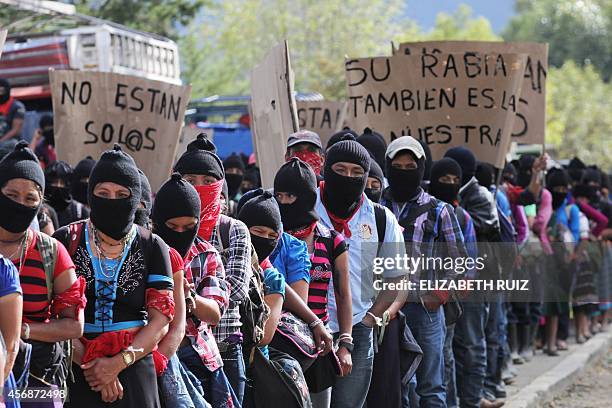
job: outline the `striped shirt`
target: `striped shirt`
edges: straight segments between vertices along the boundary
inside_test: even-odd
[[[38,234],[30,229],[28,234],[33,237],[26,250],[24,266],[22,268],[19,259],[12,260],[19,271],[20,281],[23,293],[23,321],[31,323],[34,322],[47,322],[51,319],[50,304],[48,300],[48,295],[45,271],[40,253],[37,244]],[[67,251],[63,245],[58,242],[57,249],[57,257],[53,277],[55,279],[65,271],[75,267]]]
[[[327,322],[329,318],[327,307],[328,301],[328,290],[331,279],[332,280],[336,258],[348,250],[343,235],[334,230],[331,230],[318,222],[315,230],[313,251],[310,255],[311,262],[309,292],[308,293],[308,306],[323,322]]]

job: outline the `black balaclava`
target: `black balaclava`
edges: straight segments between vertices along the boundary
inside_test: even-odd
[[[387,144],[382,135],[378,133],[373,131],[369,128],[365,128],[363,134],[356,138],[357,142],[366,148],[371,155],[374,161],[378,164],[381,169],[385,167],[385,157],[387,146]]]
[[[517,182],[518,186],[525,188],[529,185],[531,180],[532,174],[532,168],[535,161],[536,157],[532,155],[522,155],[519,160],[519,165],[517,177]]]
[[[280,235],[282,232],[282,221],[279,207],[277,202],[271,192],[258,189],[252,195],[252,197],[241,206],[238,215],[238,219],[244,222],[248,228],[259,226],[269,227]],[[251,241],[256,252],[260,262],[267,258],[273,251],[278,243],[278,239],[265,238],[257,236],[251,233]]]
[[[344,218],[348,218],[360,204],[362,195],[364,191],[367,181],[367,177],[370,167],[370,156],[367,150],[363,146],[356,142],[352,135],[345,135],[342,140],[333,145],[327,152],[324,170],[324,175],[325,187],[323,191],[322,200],[327,210],[337,217]],[[332,166],[339,162],[347,162],[359,165],[364,169],[364,174],[360,177],[349,177],[341,175],[332,170]]]
[[[236,154],[232,154],[223,161],[223,165],[226,171],[225,176],[226,182],[227,180],[229,198],[227,196],[227,200],[233,199],[240,191],[241,183],[244,178],[245,166],[243,161],[241,157]],[[240,170],[242,174],[227,173],[227,170],[231,168],[236,168]]]
[[[72,201],[71,190],[70,186],[72,178],[73,171],[68,163],[61,161],[56,161],[48,166],[45,170],[46,189],[45,190],[45,198],[49,204],[53,207],[56,212],[61,212],[67,208]],[[58,179],[63,181],[65,187],[58,187],[51,185],[52,183]]]
[[[222,162],[216,154],[216,148],[212,142],[207,139],[205,134],[199,134],[195,140],[188,144],[186,152],[182,154],[175,165],[174,170],[182,175],[189,174],[207,175],[219,180],[224,179],[224,170]]]
[[[4,92],[0,95],[0,104],[4,104],[5,103],[9,100],[11,91],[11,87],[9,81],[3,78],[0,78],[0,88],[4,88]]]
[[[317,179],[315,174],[310,166],[296,157],[292,157],[289,161],[282,165],[276,174],[274,181],[274,193],[282,192],[292,194],[296,196],[296,200],[291,204],[284,204],[278,203],[284,228],[286,230],[291,231],[307,227],[319,219],[314,207],[316,203],[317,191]]]
[[[327,151],[335,144],[343,139],[346,134],[351,135],[356,140],[359,136],[356,132],[347,127],[344,127],[341,131],[334,133],[328,140],[326,147],[326,151]]]
[[[137,210],[141,197],[140,173],[133,159],[130,155],[122,151],[120,145],[116,144],[113,149],[105,151],[93,169],[90,175],[88,189],[88,201],[91,209],[90,218],[96,228],[115,240],[119,240],[126,236],[132,228]],[[130,197],[122,199],[110,199],[99,197],[93,194],[96,185],[104,182],[111,182],[127,188],[130,192]]]
[[[478,181],[480,185],[488,189],[494,184],[495,180],[494,181],[495,173],[495,168],[491,164],[483,162],[478,162],[475,174],[475,176]]]
[[[549,172],[547,179],[547,189],[551,190],[552,200],[552,205],[553,209],[558,209],[563,203],[567,196],[567,192],[560,192],[554,191],[554,188],[561,186],[565,187],[569,187],[570,182],[570,178],[568,174],[565,170],[561,169],[554,169]]]
[[[384,176],[383,172],[381,168],[375,160],[372,160],[370,164],[370,169],[368,174],[368,178],[373,178],[377,179],[380,183],[381,187],[378,189],[365,188],[364,192],[369,199],[377,204],[381,198],[384,185]]]
[[[5,156],[0,162],[0,189],[10,180],[20,178],[30,180],[37,184],[41,189],[44,194],[45,186],[45,179],[43,171],[36,156],[29,148],[27,142],[22,141],[16,144],[14,151]],[[40,206],[34,208],[22,205],[6,196],[0,191],[0,227],[12,233],[20,233],[25,231],[31,223],[39,210]]]
[[[54,133],[54,125],[53,116],[46,114],[41,117],[39,123],[39,127],[44,138],[44,142],[48,145],[55,146]]]
[[[517,171],[515,167],[512,163],[508,163],[504,168],[502,172],[502,180],[513,185],[517,185]]]
[[[440,178],[449,174],[456,176],[462,181],[462,170],[459,164],[452,158],[446,157],[434,163],[431,170],[431,178],[430,182],[429,193],[435,197],[441,200],[454,205],[458,200],[458,193],[460,188],[460,184],[455,184],[443,183],[439,181]]]
[[[253,190],[258,188],[261,187],[260,174],[259,168],[256,166],[252,166],[254,167],[249,168],[245,171],[244,178],[245,179],[242,180],[251,182],[254,187],[251,189]],[[242,193],[246,193],[246,191],[242,191]]]
[[[74,167],[71,185],[71,193],[74,199],[87,206],[88,202],[88,182],[80,181],[83,179],[88,179],[96,163],[96,161],[90,156],[88,156],[82,160]]]
[[[425,158],[417,159],[412,151],[404,150],[396,153],[396,157],[402,154],[408,153],[413,156],[417,164],[417,168],[408,170],[396,168],[391,165],[393,160],[387,157],[386,162],[386,174],[393,200],[400,202],[406,202],[415,197],[420,190],[423,179],[425,168]]]
[[[137,208],[134,223],[148,229],[150,228],[150,217],[152,205],[152,196],[151,187],[148,179],[142,170],[138,169],[140,177],[141,189],[141,195],[140,202],[143,206],[143,208]]]
[[[602,177],[600,171],[596,168],[589,167],[585,170],[581,180],[581,184],[585,186],[586,190],[588,193],[588,198],[591,203],[598,203],[601,197],[600,196],[599,190],[602,184]]]
[[[157,194],[154,202],[151,215],[153,226],[153,232],[157,234],[171,247],[178,251],[180,255],[184,258],[193,244],[198,232],[198,224],[191,230],[181,232],[177,232],[168,227],[166,223],[169,219],[180,217],[192,217],[199,220],[201,207],[200,199],[198,193],[192,185],[181,177],[180,173],[174,173],[168,181],[162,185]]]
[[[474,177],[476,169],[476,159],[473,153],[468,149],[462,146],[460,146],[449,149],[443,157],[449,157],[453,159],[460,165],[462,172],[462,186],[466,184]]]
[[[580,183],[584,172],[586,170],[586,166],[579,158],[575,157],[570,160],[567,167],[567,170],[573,184]]]

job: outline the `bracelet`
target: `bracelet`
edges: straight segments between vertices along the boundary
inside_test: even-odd
[[[348,333],[344,333],[340,334],[337,341],[340,342],[343,340],[345,340],[351,343],[353,342],[353,337]]]
[[[23,323],[24,330],[24,334],[23,339],[25,340],[29,340],[30,336],[30,327],[28,323]]]
[[[376,327],[377,326],[382,326],[382,318],[379,317],[368,311],[366,314],[370,316],[374,319]]]
[[[321,325],[323,325],[323,323],[321,319],[317,317],[315,320],[310,323],[309,324],[310,329],[313,330],[318,326]]]

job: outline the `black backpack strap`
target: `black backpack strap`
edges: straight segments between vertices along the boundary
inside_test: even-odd
[[[385,207],[377,203],[372,203],[374,207],[375,218],[377,234],[378,234],[378,242],[383,243],[385,238],[386,232],[386,214]]]
[[[407,218],[400,220],[400,225],[406,229],[413,228],[413,225],[417,218],[423,214],[428,212],[437,208],[438,204],[438,199],[432,199],[427,203],[422,205],[412,210]]]

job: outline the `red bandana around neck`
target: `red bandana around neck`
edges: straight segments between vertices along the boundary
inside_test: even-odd
[[[322,197],[321,200],[326,209],[335,230],[343,234],[345,238],[350,238],[352,234],[348,225],[350,221],[360,208],[363,202],[363,198],[364,194],[362,194],[360,200],[359,204],[350,215],[346,218],[341,218],[335,215],[328,210]],[[320,182],[320,196],[323,197],[324,195],[325,181]]]
[[[13,96],[9,96],[9,99],[4,104],[0,104],[0,115],[7,117],[14,100]]]
[[[212,184],[201,186],[194,186],[199,195],[201,204],[200,219],[200,225],[198,231],[198,236],[206,241],[210,241],[212,233],[221,212],[221,202],[220,197],[224,181],[223,179],[222,179]]]
[[[305,227],[297,230],[289,231],[285,231],[288,233],[296,238],[297,238],[304,241],[314,230],[317,224],[317,221],[314,221],[313,223],[308,226]]]
[[[318,177],[321,173],[322,168],[323,166],[323,161],[321,157],[316,153],[308,151],[301,151],[294,153],[292,157],[296,157],[308,164],[313,170]]]

